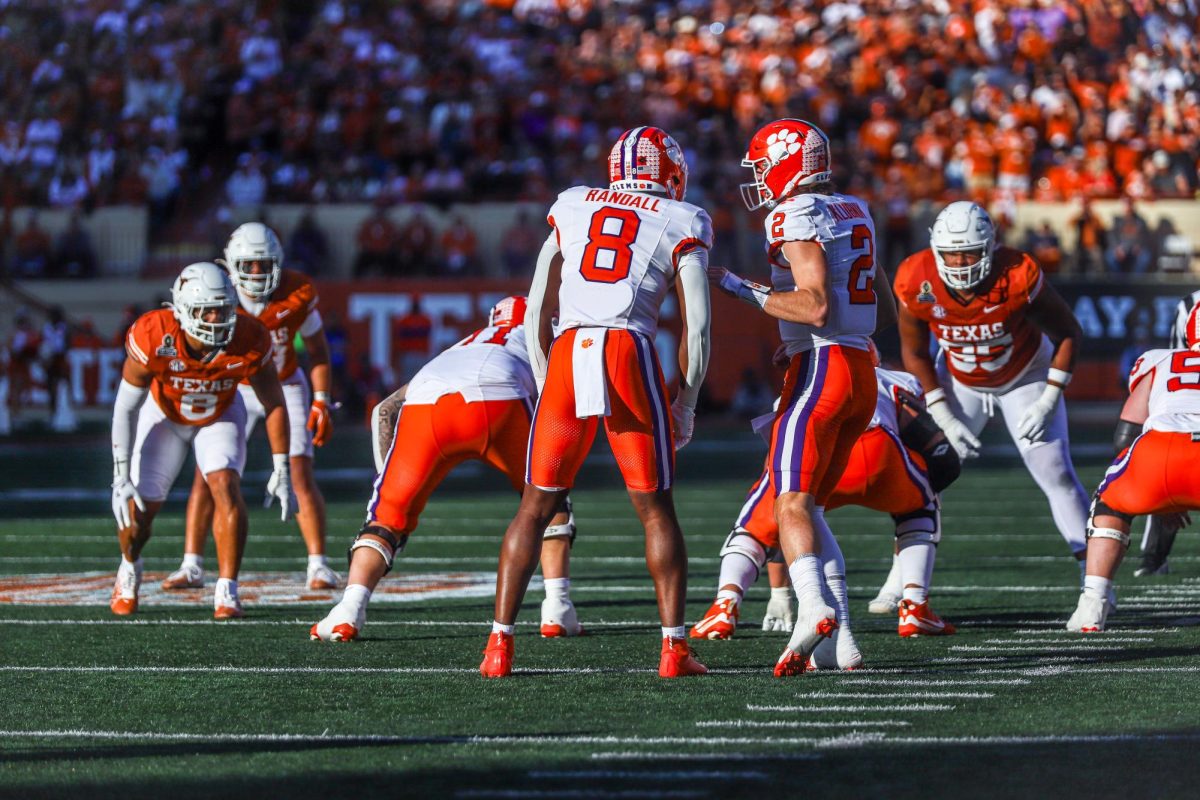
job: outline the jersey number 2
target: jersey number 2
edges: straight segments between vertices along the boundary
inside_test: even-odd
[[[594,212],[589,227],[587,245],[583,253],[580,270],[583,277],[589,281],[611,284],[621,281],[629,275],[633,254],[632,246],[640,229],[640,218],[634,210],[605,207]],[[603,267],[598,261],[602,252],[611,254],[611,264]]]
[[[874,243],[869,226],[857,225],[852,229],[850,245],[856,251],[866,247],[866,252],[855,259],[850,268],[848,284],[849,300],[851,304],[874,304],[876,300],[873,284],[874,279],[872,274],[863,275],[864,272],[873,271],[875,266]]]

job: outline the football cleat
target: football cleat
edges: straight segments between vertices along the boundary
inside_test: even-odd
[[[830,638],[822,639],[815,648],[806,665],[807,671],[841,669],[839,670],[851,671],[861,668],[865,662],[851,631],[844,627],[839,627]]]
[[[344,608],[340,602],[319,622],[313,625],[310,630],[310,639],[314,641],[339,642],[348,642],[357,638],[365,623],[365,606],[361,613],[355,614]]]
[[[928,601],[917,603],[907,600],[901,600],[898,609],[898,635],[902,637],[909,637],[921,635],[938,636],[956,634],[956,627],[952,624],[941,619],[929,606]]]
[[[140,569],[122,569],[118,570],[110,602],[110,609],[115,615],[126,616],[134,614],[138,608],[138,597],[142,575]]]
[[[240,600],[235,591],[231,591],[219,582],[214,597],[214,619],[221,620],[240,619],[244,614]]]
[[[484,653],[484,658],[480,666],[480,672],[484,678],[498,678],[510,676],[512,672],[514,652],[514,635],[494,631],[489,637]]]
[[[541,624],[540,628],[541,636],[545,638],[554,638],[584,635],[584,630],[578,620],[576,609],[570,600],[561,600],[546,597],[541,604]]]
[[[1134,572],[1134,577],[1141,577],[1164,576],[1170,573],[1168,562],[1164,559],[1160,560],[1156,557],[1146,552],[1143,556],[1141,565]]]
[[[872,614],[896,614],[902,597],[901,595],[894,593],[886,586],[881,588],[876,597],[869,602],[868,607],[868,612]]]
[[[731,638],[735,632],[739,613],[737,600],[732,598],[727,598],[714,601],[701,620],[694,625],[689,634],[690,638],[697,639],[724,640]]]
[[[686,639],[663,638],[659,668],[659,676],[663,678],[673,678],[707,674],[707,668],[695,658]]]
[[[1104,632],[1108,610],[1106,601],[1095,598],[1086,593],[1081,592],[1076,609],[1066,624],[1066,629],[1071,632],[1088,633]]]
[[[203,571],[202,567],[191,565],[183,565],[178,569],[171,573],[162,582],[160,587],[164,590],[174,590],[200,588],[204,587]]]
[[[307,588],[310,590],[328,590],[337,589],[339,584],[339,577],[331,568],[326,565],[310,565],[307,570]]]
[[[799,607],[797,623],[788,645],[778,659],[773,672],[775,677],[783,677],[799,675],[806,671],[809,658],[821,641],[830,637],[839,627],[833,610],[822,602]]]

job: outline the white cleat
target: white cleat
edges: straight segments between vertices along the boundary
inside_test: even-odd
[[[553,638],[579,636],[584,634],[584,630],[578,619],[576,610],[570,599],[563,601],[547,597],[543,601],[541,605],[541,624],[540,628],[541,636],[545,638]]]
[[[168,591],[184,589],[203,588],[204,584],[204,573],[201,567],[193,565],[181,565],[181,567],[168,575],[161,583],[161,588]]]
[[[1108,606],[1107,601],[1095,598],[1085,593],[1080,593],[1077,607],[1067,623],[1066,628],[1070,632],[1088,633],[1103,632],[1105,628]]]
[[[307,570],[307,588],[310,590],[330,590],[338,588],[339,582],[339,577],[328,565],[310,565]]]
[[[220,620],[239,619],[244,616],[242,605],[237,593],[226,590],[222,590],[223,584],[218,583],[218,588],[214,595],[214,619]]]
[[[348,642],[357,638],[365,623],[365,606],[357,615],[339,603],[329,613],[325,618],[311,627],[310,632],[310,639],[314,641],[337,642]]]
[[[862,668],[864,660],[851,631],[843,627],[839,627],[830,638],[820,640],[809,659],[807,667],[809,671],[820,670],[844,670],[849,671]]]
[[[901,595],[891,593],[887,587],[883,587],[876,597],[868,603],[868,612],[872,614],[891,615],[897,615]]]

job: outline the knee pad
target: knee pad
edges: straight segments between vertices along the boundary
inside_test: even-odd
[[[941,536],[940,521],[940,510],[936,502],[926,507],[910,513],[901,515],[892,515],[895,522],[895,534],[898,549],[902,550],[909,546],[922,543],[929,543],[936,546],[940,541]]]
[[[565,524],[547,526],[543,535],[544,540],[560,538],[567,538],[569,541],[569,546],[573,546],[576,537],[577,531],[572,503],[569,497],[565,501],[565,509],[568,515],[568,520]]]
[[[751,560],[760,571],[766,565],[769,555],[765,547],[749,534],[745,529],[735,528],[729,535],[719,553],[721,557],[731,554],[739,554]]]
[[[382,527],[368,523],[361,529],[347,551],[348,562],[352,561],[354,549],[365,548],[374,550],[384,559],[386,566],[385,575],[392,570],[395,555],[403,550],[409,536],[405,534],[398,537],[390,531]],[[367,534],[384,539],[388,544],[382,544],[374,539],[364,538]]]
[[[1089,531],[1091,528],[1091,521],[1095,516],[1100,515],[1115,516],[1130,525],[1133,520],[1133,515],[1127,514],[1114,509],[1103,501],[1098,493],[1093,496],[1089,514]]]
[[[961,462],[957,453],[947,440],[943,440],[937,444],[929,447],[921,452],[926,464],[929,483],[934,492],[940,493],[957,479],[961,472]]]
[[[1089,523],[1086,534],[1088,539],[1095,538],[1112,539],[1120,542],[1123,548],[1127,549],[1130,545],[1131,538],[1129,534],[1113,528],[1098,528],[1094,527]]]

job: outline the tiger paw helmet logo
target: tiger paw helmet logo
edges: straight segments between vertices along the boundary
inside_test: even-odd
[[[799,132],[790,130],[785,128],[771,134],[768,138],[766,144],[768,156],[772,163],[777,163],[800,151],[802,145]]]

